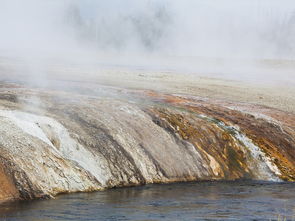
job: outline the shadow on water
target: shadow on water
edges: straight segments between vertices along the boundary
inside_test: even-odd
[[[75,194],[61,195],[51,200],[37,200],[28,202],[8,203],[0,206],[0,216],[1,220],[13,221],[18,220],[31,221],[44,220],[42,221],[61,220],[139,220],[145,221],[150,220],[257,220],[295,220],[295,183],[276,183],[239,181],[237,182],[204,182],[182,183],[158,185],[149,185],[140,187],[122,188],[93,193],[79,193]]]

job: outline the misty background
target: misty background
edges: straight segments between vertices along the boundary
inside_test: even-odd
[[[111,0],[107,1],[97,0],[0,0],[0,56],[22,58],[29,64],[38,61],[39,67],[35,65],[30,70],[38,75],[40,66],[50,63],[66,61],[99,65],[106,65],[155,68],[192,72],[247,73],[258,74],[253,72],[253,67],[271,65],[276,68],[282,64],[289,66],[288,72],[293,73],[293,61],[295,57],[295,2],[291,0],[166,0]]]

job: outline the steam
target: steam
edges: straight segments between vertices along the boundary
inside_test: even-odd
[[[58,61],[84,62],[98,65],[108,63],[114,64],[143,65],[147,67],[156,67],[182,69],[204,72],[208,71],[222,72],[217,68],[211,70],[203,59],[236,60],[263,60],[268,59],[291,60],[295,59],[295,2],[291,0],[186,0],[123,0],[98,1],[92,0],[0,0],[0,56],[16,56],[24,58],[30,64],[34,60],[34,68],[40,73],[49,60],[51,65]],[[40,75],[42,79],[45,74],[36,74],[33,78]],[[38,64],[36,68],[36,60]]]

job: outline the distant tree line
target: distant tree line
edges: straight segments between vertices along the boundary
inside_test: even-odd
[[[143,13],[124,15],[112,18],[94,15],[90,18],[86,18],[82,16],[79,8],[77,5],[71,4],[67,9],[64,20],[72,34],[76,35],[79,39],[91,44],[93,44],[100,48],[108,48],[119,49],[123,48],[131,41],[138,43],[143,48],[147,50],[154,50],[159,46],[172,22],[172,19],[166,6],[152,7]]]

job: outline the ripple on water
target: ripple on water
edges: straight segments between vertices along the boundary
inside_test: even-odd
[[[111,189],[111,190],[93,193],[83,193],[64,195],[60,195],[54,200],[37,200],[29,202],[12,203],[1,205],[0,210],[0,217],[10,221],[21,220],[28,220],[33,221],[42,220],[46,221],[57,220],[170,220],[235,220],[252,219],[278,220],[278,217],[285,217],[289,220],[295,219],[295,183],[276,183],[241,181],[239,182],[206,182],[182,183],[162,185],[151,185],[140,187]]]

